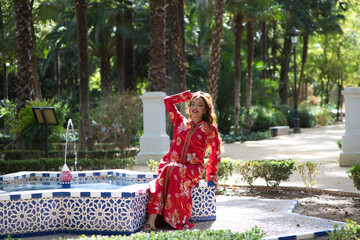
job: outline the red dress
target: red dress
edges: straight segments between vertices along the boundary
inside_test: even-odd
[[[188,101],[193,96],[189,90],[178,94],[167,97],[164,100],[168,112],[174,127],[174,131],[172,143],[169,151],[163,158],[160,163],[158,171],[158,177],[150,183],[150,193],[148,207],[148,214],[158,214],[162,215],[165,222],[175,229],[193,228],[193,223],[188,222],[191,214],[192,206],[192,190],[202,178],[204,171],[204,157],[208,146],[211,146],[211,153],[207,164],[206,173],[206,180],[217,182],[217,173],[220,162],[220,143],[217,128],[213,125],[208,126],[205,121],[201,121],[195,124],[194,122],[187,119],[181,115],[175,106],[175,104]]]

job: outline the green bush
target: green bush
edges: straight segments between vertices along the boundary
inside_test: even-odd
[[[148,234],[139,233],[133,234],[130,236],[94,236],[90,237],[82,236],[78,239],[87,240],[136,240],[158,240],[177,239],[188,240],[192,239],[201,240],[221,240],[225,239],[244,240],[258,240],[262,239],[266,234],[256,226],[249,231],[242,233],[234,233],[229,230],[190,230],[172,231],[162,232],[156,233],[152,232]]]
[[[141,134],[139,130],[142,123],[142,103],[140,97],[133,93],[126,92],[119,94],[109,95],[100,100],[95,108],[91,110],[94,121],[99,125],[93,125],[94,140],[100,143],[105,142],[111,142],[116,143],[116,146],[122,151],[130,147],[134,139],[134,135],[138,136]],[[105,127],[105,131],[101,130]]]
[[[223,158],[220,163],[217,175],[218,175],[218,179],[219,181],[224,180],[224,181],[228,180],[229,177],[232,176],[233,172],[236,167],[238,163],[238,161],[228,158]],[[208,159],[205,159],[204,161],[205,165],[205,170],[208,162]],[[203,179],[205,179],[205,175],[204,173]]]
[[[261,163],[258,161],[243,161],[239,162],[237,170],[241,175],[241,180],[249,184],[250,187],[253,187],[253,184],[258,177],[260,177],[260,175]]]
[[[9,119],[10,132],[14,137],[16,139],[21,139],[23,142],[23,149],[45,149],[44,143],[45,135],[45,130],[44,126],[37,123],[32,110],[32,107],[46,107],[53,106],[55,110],[59,123],[59,125],[53,125],[49,127],[49,143],[59,141],[59,136],[65,131],[63,127],[64,117],[61,113],[62,113],[60,104],[55,104],[53,99],[44,99],[43,101],[37,100],[34,101],[32,100],[27,101],[25,107],[21,109],[19,113],[17,118],[13,120]],[[51,144],[48,145],[51,147]]]
[[[252,108],[251,115],[253,120],[253,124],[251,128],[251,130],[255,132],[262,131],[268,131],[270,126],[281,126],[288,125],[287,119],[285,114],[279,110],[275,108],[268,109],[263,107],[257,106],[256,106]]]
[[[360,190],[360,164],[359,164],[352,166],[349,170],[349,176],[353,181],[355,187],[359,190]]]
[[[354,240],[360,239],[360,225],[359,225],[354,221],[345,220],[347,221],[347,224],[342,226],[339,229],[338,225],[334,225],[334,231],[332,232],[328,232],[330,240],[341,240],[356,239]]]
[[[135,157],[138,151],[137,149],[128,149],[123,154],[120,150],[98,151],[79,151],[77,154],[78,158],[87,158],[92,159],[99,158],[97,159],[103,158],[107,159],[118,158],[122,158]],[[11,160],[32,159],[43,158],[45,154],[45,151],[33,150],[26,150],[22,151],[13,150],[9,151],[4,151],[0,159],[7,160]],[[49,158],[64,158],[66,153],[62,150],[60,151],[48,151]],[[71,151],[67,151],[67,158],[74,158],[75,154]]]
[[[24,171],[60,171],[64,163],[64,158],[41,158],[37,159],[25,159],[8,161],[4,160],[0,160],[0,175],[4,174],[17,172]],[[93,159],[81,158],[77,160],[77,171],[90,170],[113,169],[133,169],[133,167],[136,163],[135,159],[131,158],[119,159],[120,158],[106,159],[103,158],[99,159]],[[75,159],[67,159],[67,165],[72,171],[75,170]]]
[[[310,110],[308,108],[302,107],[303,108],[298,108],[298,116],[300,120],[299,124],[300,126],[300,128],[306,128],[313,127],[315,124],[315,116],[311,114]],[[281,112],[283,112],[285,115],[287,119],[287,122],[290,128],[293,128],[294,124],[294,117],[295,115],[293,107],[291,107],[288,105],[284,105],[279,107]]]
[[[338,139],[340,140],[337,140],[337,144],[339,149],[342,149],[342,139]]]
[[[296,168],[300,174],[305,185],[308,189],[311,195],[312,195],[312,188],[316,182],[315,179],[316,175],[318,175],[318,168],[317,170],[318,163],[309,161],[305,162],[301,162],[297,164],[296,163]]]
[[[275,160],[269,160],[259,161],[260,175],[261,178],[265,179],[267,187],[278,187],[282,181],[284,181],[288,180],[293,171],[295,162],[296,161],[288,159],[290,160],[283,160],[279,161]]]

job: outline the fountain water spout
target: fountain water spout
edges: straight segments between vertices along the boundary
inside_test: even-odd
[[[72,176],[70,171],[66,163],[67,153],[67,147],[69,135],[69,128],[71,125],[72,137],[71,135],[73,142],[74,146],[75,162],[75,171],[77,171],[77,154],[75,137],[73,124],[71,119],[68,120],[66,136],[65,155],[65,161],[59,179],[61,183],[64,188],[68,188],[70,187],[70,183],[72,179]]]

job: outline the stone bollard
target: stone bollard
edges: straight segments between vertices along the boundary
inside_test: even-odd
[[[151,159],[159,161],[168,151],[170,146],[170,139],[166,132],[166,112],[164,103],[164,99],[166,95],[164,92],[149,92],[144,94],[140,97],[143,102],[143,114],[144,132],[140,139],[140,151],[137,155],[137,165],[141,165],[144,166]]]
[[[342,150],[339,156],[339,162],[340,166],[352,166],[356,164],[360,164],[360,87],[348,87],[341,92],[344,96],[345,106],[345,132],[342,138]]]

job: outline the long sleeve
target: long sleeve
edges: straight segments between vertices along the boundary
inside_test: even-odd
[[[221,159],[221,146],[219,138],[218,132],[215,126],[212,126],[211,135],[210,134],[211,153],[209,156],[209,158],[206,169],[206,180],[208,181],[212,181],[216,183],[218,182],[218,178],[217,174]]]
[[[185,102],[191,99],[192,95],[191,91],[188,90],[177,94],[166,97],[165,96],[164,102],[169,115],[172,122],[174,126],[178,125],[183,119],[183,117],[178,110],[175,105],[175,104]]]

